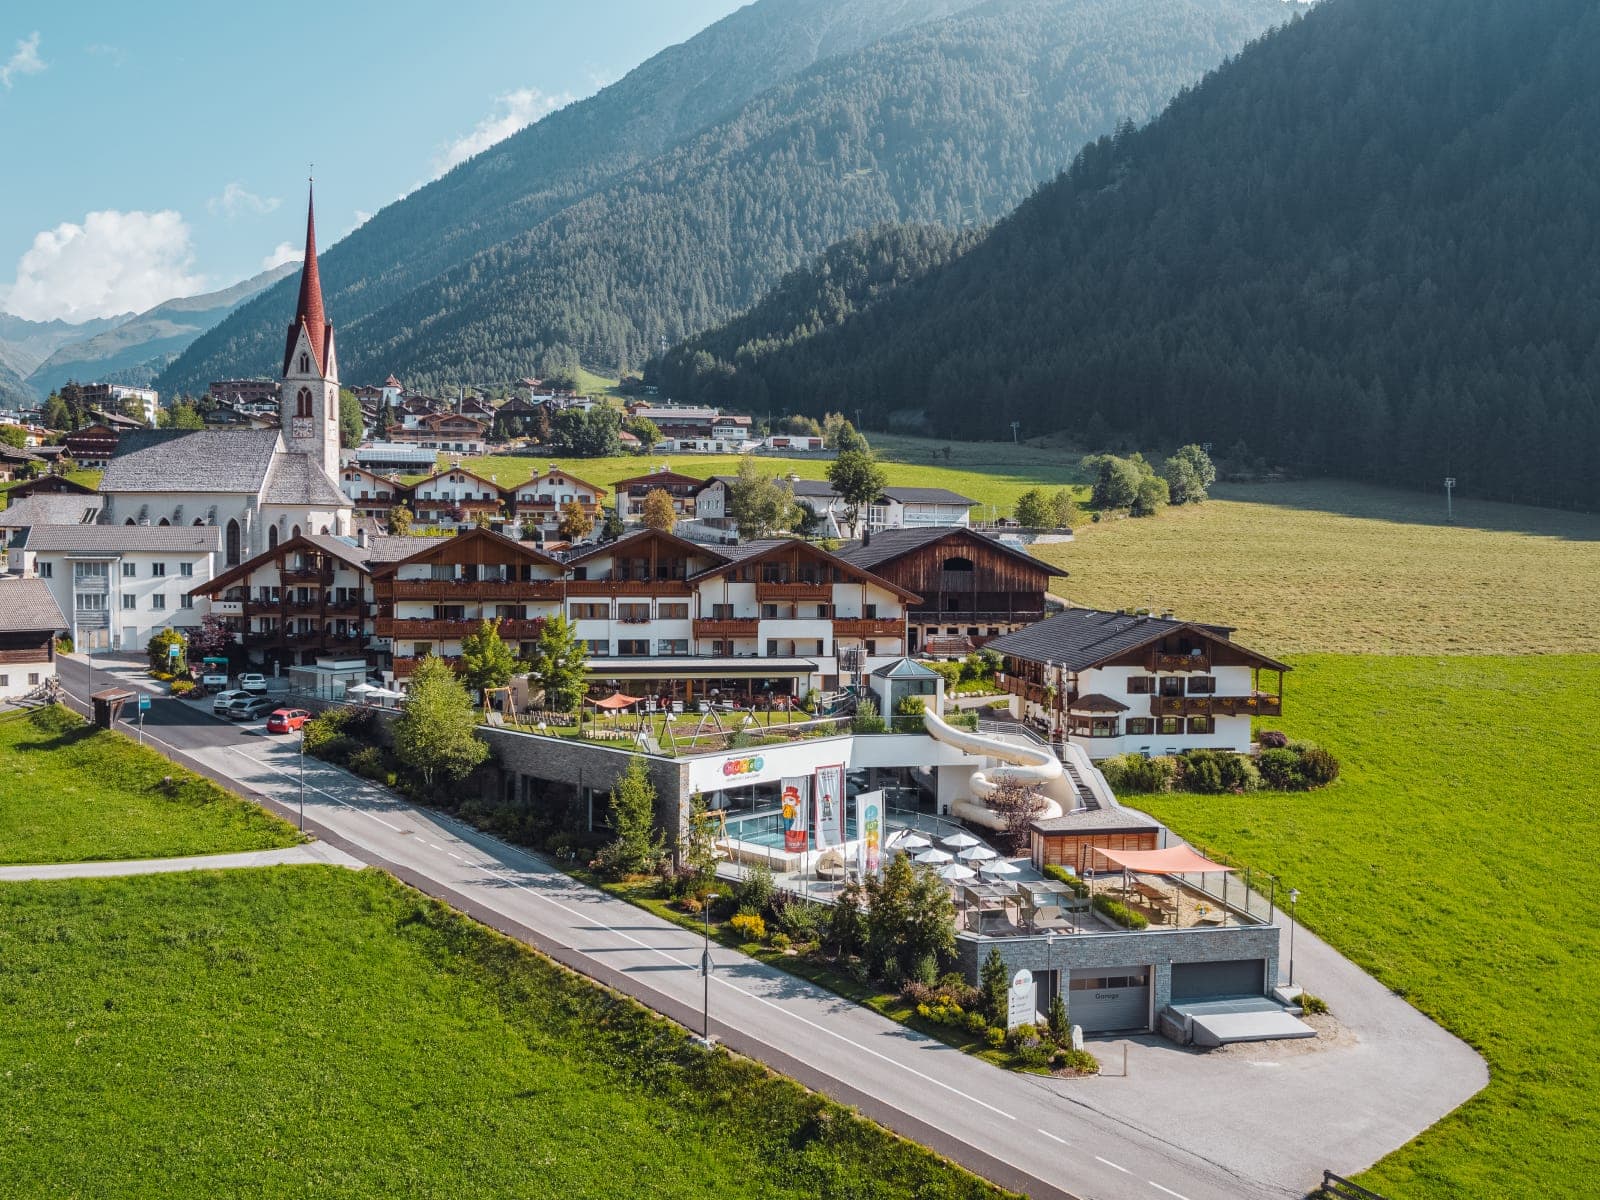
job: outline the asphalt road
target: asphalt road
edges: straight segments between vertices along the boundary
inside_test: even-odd
[[[1062,1081],[1001,1071],[787,974],[713,945],[714,972],[709,991],[710,1030],[727,1045],[841,1101],[1003,1185],[1039,1198],[1223,1200],[1302,1196],[1320,1182],[1320,1165],[1355,1170],[1366,1161],[1329,1161],[1296,1110],[1282,1107],[1238,1068],[1240,1095],[1181,1096],[1182,1129],[1159,1112],[1145,1120],[1140,1100],[1172,1090],[1142,1069],[1135,1078]],[[581,884],[527,853],[451,819],[400,801],[387,792],[313,758],[304,759],[304,828],[364,862],[386,868],[409,883],[698,1031],[702,1020],[701,941],[682,929]],[[260,721],[241,726],[215,718],[198,704],[156,698],[145,722],[146,742],[297,819],[302,778],[297,736],[267,736]],[[85,667],[63,659],[58,672],[75,697],[87,695]],[[1184,1053],[1156,1046],[1147,1052],[1177,1063]],[[1411,1129],[1384,1137],[1384,1149],[1406,1139]]]

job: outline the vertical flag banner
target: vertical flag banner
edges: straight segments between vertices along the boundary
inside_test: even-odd
[[[854,798],[857,836],[859,840],[861,873],[864,878],[876,877],[880,868],[883,831],[883,793],[878,791],[860,793]]]
[[[845,838],[844,795],[845,769],[843,764],[818,767],[814,773],[816,847],[820,850],[843,845]]]
[[[781,812],[785,851],[791,853],[804,853],[808,848],[809,835],[808,802],[810,779],[804,776],[783,778],[781,782]]]

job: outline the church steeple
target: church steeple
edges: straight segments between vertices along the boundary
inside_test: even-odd
[[[300,331],[305,330],[320,374],[328,374],[333,341],[332,324],[326,319],[320,282],[315,235],[314,212],[314,183],[308,187],[308,208],[305,247],[299,293],[295,316],[288,329],[283,372],[288,375]]]

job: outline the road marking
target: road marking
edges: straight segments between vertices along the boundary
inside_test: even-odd
[[[1128,1169],[1098,1155],[1094,1155],[1096,1160],[1119,1171],[1126,1174],[1132,1174]]]
[[[307,790],[326,797],[338,804],[370,819],[397,833],[409,833],[366,809],[360,808],[338,796],[312,784],[307,783]],[[235,746],[227,746],[228,749],[251,762],[292,780],[296,778],[295,774],[266,761],[258,759]],[[193,751],[178,751],[192,756]]]
[[[1154,1181],[1148,1181],[1150,1185],[1158,1190],[1179,1200],[1188,1200],[1188,1198],[1177,1192]]]
[[[446,850],[450,857],[459,861],[465,861],[461,856],[452,851]]]
[[[1046,1137],[1064,1146],[1071,1146],[1067,1140],[1044,1129],[1038,1129],[1035,1131]]]

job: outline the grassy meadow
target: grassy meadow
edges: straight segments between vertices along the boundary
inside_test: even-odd
[[[0,886],[8,918],[0,927],[0,1059],[0,1194],[19,1199],[65,1196],[204,1198],[239,1195],[333,1197],[561,1196],[570,1198],[747,1196],[977,1199],[1004,1193],[750,1062],[692,1049],[685,1032],[372,870],[296,867]]]
[[[304,839],[296,830],[265,810],[184,769],[117,732],[96,730],[66,708],[0,714],[0,864],[125,860],[258,850],[293,845]]]
[[[1585,739],[1600,718],[1600,656],[1341,656],[1297,658],[1294,688],[1279,726],[1333,749],[1344,767],[1339,782],[1314,794],[1130,797],[1192,840],[1301,888],[1298,916],[1365,969],[1478,1049],[1489,1061],[1492,1081],[1484,1092],[1368,1173],[1363,1182],[1386,1195],[1414,1200],[1592,1194],[1600,1156],[1592,1125],[1600,1068],[1592,1049],[1600,1033],[1594,998],[1600,991],[1593,848],[1600,840],[1600,809],[1594,799],[1597,758]]]

